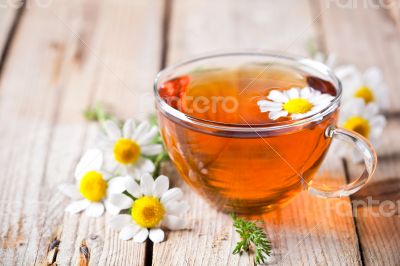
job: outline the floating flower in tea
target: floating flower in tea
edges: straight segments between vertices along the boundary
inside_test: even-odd
[[[317,113],[327,107],[334,98],[332,95],[318,91],[310,87],[305,87],[303,88],[291,88],[291,89],[282,91],[278,90],[274,90],[270,91],[267,97],[270,100],[261,100],[257,102],[261,112],[269,112],[269,118],[275,120],[281,117],[289,116],[293,119],[300,119]]]

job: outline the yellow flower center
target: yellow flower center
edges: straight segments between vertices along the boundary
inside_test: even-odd
[[[103,199],[106,195],[107,183],[104,179],[102,174],[96,171],[89,171],[84,175],[80,181],[79,188],[80,193],[84,196],[83,197],[91,201],[97,202]]]
[[[283,105],[283,109],[287,111],[288,113],[293,114],[302,114],[307,112],[310,111],[313,106],[307,99],[301,98],[296,98],[290,100]]]
[[[129,139],[123,138],[122,138],[115,142],[113,153],[114,153],[114,157],[119,163],[124,164],[130,164],[135,163],[138,159],[141,153],[141,150],[139,145],[134,141]]]
[[[153,197],[149,196],[145,196],[140,198],[135,201],[132,207],[131,215],[134,221],[139,225],[146,228],[151,228],[156,226],[162,219],[164,215],[165,211],[163,206],[160,202],[158,198]]]
[[[344,128],[358,133],[363,136],[367,138],[369,137],[370,129],[370,125],[368,120],[362,117],[358,116],[353,116],[346,120],[344,124]]]
[[[373,102],[374,100],[374,95],[371,88],[370,88],[366,86],[362,86],[354,93],[354,97],[360,98],[364,99],[365,103]]]

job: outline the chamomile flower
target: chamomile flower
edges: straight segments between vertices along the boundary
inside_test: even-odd
[[[68,205],[65,210],[70,213],[77,213],[84,210],[87,215],[91,217],[98,217],[102,215],[105,209],[111,214],[115,215],[119,213],[120,209],[114,205],[109,200],[109,196],[113,193],[112,189],[108,186],[110,175],[104,168],[104,164],[103,155],[101,151],[97,149],[91,149],[86,152],[81,159],[78,164],[75,171],[76,184],[62,184],[58,187],[61,192],[75,201]]]
[[[136,242],[144,242],[148,237],[155,243],[160,242],[164,240],[164,232],[160,227],[165,227],[171,230],[176,230],[183,229],[185,225],[184,220],[178,216],[187,211],[188,207],[187,203],[181,200],[183,195],[182,191],[178,188],[169,189],[169,179],[165,176],[161,175],[154,180],[152,176],[148,174],[141,175],[140,186],[133,179],[127,178],[120,178],[119,182],[115,182],[115,185],[119,186],[121,192],[126,191],[133,196],[130,197],[125,194],[114,194],[111,199],[112,203],[120,208],[129,210],[129,214],[121,214],[113,217],[110,221],[110,226],[115,229],[120,230],[119,239],[126,240],[132,239]]]
[[[378,106],[374,103],[365,104],[363,100],[355,98],[349,101],[345,102],[342,108],[339,123],[343,128],[356,132],[366,138],[370,140],[373,144],[377,144],[377,143],[385,125],[386,125],[386,120],[384,116],[379,114],[379,110]]]
[[[344,103],[341,111],[341,115],[339,121],[339,125],[344,128],[348,130],[353,131],[357,133],[370,140],[373,145],[377,146],[379,142],[379,138],[381,135],[386,124],[386,120],[384,116],[378,114],[379,108],[375,103],[364,104],[366,103],[361,99],[355,98]],[[337,150],[340,155],[343,156],[347,155],[350,147],[346,144],[342,144],[341,147]],[[358,153],[353,153],[352,157],[354,161],[360,161],[361,157]]]
[[[133,120],[127,120],[124,124],[122,129],[119,128],[117,124],[110,120],[103,122],[103,125],[106,135],[103,135],[103,143],[102,147],[108,156],[106,159],[111,170],[121,175],[130,175],[138,179],[143,173],[150,173],[154,171],[155,167],[152,161],[144,156],[149,156],[156,155],[162,152],[162,145],[158,144],[153,144],[153,141],[158,134],[158,128],[155,126],[151,126],[146,120],[137,125]]]
[[[343,100],[346,101],[352,98],[359,98],[363,99],[367,103],[376,103],[379,107],[384,109],[389,107],[389,101],[388,90],[386,84],[384,83],[381,71],[376,67],[371,67],[367,69],[363,74],[355,67],[351,65],[343,66],[335,69],[335,73],[342,82],[343,90]]]
[[[281,117],[289,116],[293,119],[300,119],[317,113],[327,107],[334,98],[334,97],[329,94],[322,93],[310,87],[301,88],[294,88],[284,91],[274,90],[270,91],[267,97],[270,100],[261,100],[257,102],[261,112],[269,112],[269,119],[275,120]]]

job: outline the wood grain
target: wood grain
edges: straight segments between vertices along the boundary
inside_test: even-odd
[[[120,117],[144,118],[153,107],[145,103],[153,102],[150,96],[152,80],[159,68],[160,50],[162,2],[156,0],[148,1],[55,1],[45,9],[32,5],[26,12],[10,51],[0,90],[0,121],[6,127],[1,127],[1,166],[4,171],[0,178],[1,182],[0,265],[23,265],[55,263],[59,265],[79,264],[84,265],[144,265],[145,244],[120,241],[117,233],[106,227],[108,217],[98,219],[88,218],[84,215],[66,215],[63,210],[69,200],[57,192],[56,185],[65,182],[73,182],[74,167],[84,148],[92,146],[98,129],[96,125],[85,122],[81,113],[88,105],[101,101],[111,104]]]
[[[357,224],[365,265],[399,265],[400,261],[400,255],[397,251],[400,247],[400,233],[398,229],[400,226],[399,211],[400,207],[400,147],[399,143],[392,140],[397,138],[400,127],[400,119],[390,119],[387,127],[385,131],[379,151],[378,166],[374,176],[366,187],[353,196],[353,206],[355,206],[355,211]],[[352,178],[361,172],[361,166],[354,166],[349,161],[349,174]]]
[[[353,63],[363,68],[376,65],[382,69],[390,89],[391,108],[385,112],[391,117],[382,137],[382,143],[377,149],[379,156],[377,170],[370,183],[362,190],[352,197],[356,216],[356,222],[362,250],[362,257],[365,265],[396,265],[400,264],[400,258],[394,250],[398,250],[400,245],[398,232],[399,224],[398,214],[389,212],[386,216],[379,212],[379,208],[388,209],[383,202],[388,201],[398,205],[399,194],[400,170],[398,166],[400,161],[400,147],[396,141],[400,127],[398,118],[399,104],[396,100],[399,96],[399,76],[396,70],[400,67],[400,34],[396,26],[387,14],[387,10],[383,8],[365,8],[361,5],[345,8],[334,4],[331,0],[331,4],[322,18],[322,25],[321,29],[325,38],[327,52],[334,52],[340,58],[348,63]],[[355,166],[348,161],[349,169],[348,178],[355,178],[361,171],[361,166]],[[321,1],[322,5],[328,7],[327,1]],[[369,4],[377,4],[375,1]]]
[[[383,72],[384,78],[390,90],[390,96],[391,104],[390,109],[384,111],[396,112],[400,112],[400,102],[397,100],[400,96],[400,78],[397,72],[400,67],[400,32],[389,16],[386,8],[379,7],[378,3],[383,3],[383,1],[360,1],[357,6],[353,0],[354,5],[344,5],[343,3],[350,3],[353,1],[338,1],[320,0],[321,10],[325,10],[322,16],[322,25],[321,29],[324,40],[326,52],[333,53],[337,55],[340,64],[354,64],[364,70],[368,67],[373,66],[378,66]],[[397,5],[400,4],[397,0]]]
[[[166,241],[158,244],[154,244],[153,251],[153,265],[253,265],[253,256],[249,256],[245,255],[241,256],[231,254],[236,243],[239,239],[232,226],[232,222],[229,216],[215,210],[184,183],[171,163],[166,163],[163,167],[162,172],[173,179],[173,185],[182,188],[185,194],[185,199],[190,205],[190,210],[184,219],[188,222],[187,229],[178,231],[168,232]]]
[[[167,241],[153,246],[152,256],[146,258],[146,245],[118,240],[118,233],[107,228],[108,216],[98,219],[88,218],[83,215],[66,215],[63,210],[69,201],[56,190],[58,183],[73,182],[74,166],[85,148],[93,146],[98,129],[95,124],[85,122],[81,113],[87,106],[99,101],[112,105],[117,116],[144,118],[153,110],[152,80],[164,60],[170,64],[189,57],[216,50],[252,48],[307,55],[307,43],[313,38],[327,51],[336,53],[339,58],[363,67],[377,65],[382,68],[391,91],[392,107],[388,112],[392,114],[379,151],[380,164],[371,184],[353,197],[353,204],[371,197],[381,203],[385,201],[396,202],[400,199],[399,165],[400,147],[397,142],[400,122],[396,116],[400,112],[397,70],[400,66],[400,35],[384,10],[355,8],[345,9],[335,5],[334,1],[324,2],[283,0],[279,1],[232,1],[168,0],[172,11],[164,21],[165,1],[155,0],[142,1],[112,0],[51,0],[44,8],[35,1],[29,1],[11,43],[7,41],[17,10],[0,2],[0,52],[9,43],[7,62],[0,72],[0,167],[3,171],[0,178],[0,265],[143,265],[147,262],[156,265],[253,265],[253,255],[230,255],[238,238],[229,217],[214,210],[183,183],[170,164],[164,165],[163,172],[174,179],[175,185],[182,186],[192,209],[188,215],[189,229],[168,233]],[[304,192],[287,207],[264,216],[265,228],[273,243],[272,265],[398,265],[400,244],[398,210],[389,216],[375,215],[381,205],[355,208],[356,228],[348,198],[329,200],[315,198]],[[330,154],[315,180],[337,184],[345,182],[342,164]],[[348,176],[355,176],[360,169],[349,164]]]
[[[307,1],[254,1],[250,2],[246,1],[184,1],[176,0],[173,5],[167,57],[170,63],[192,56],[215,50],[253,47],[303,55],[307,55],[307,43],[310,38],[316,38],[316,23],[321,15],[311,16],[311,9]],[[357,265],[361,263],[354,223],[348,198],[333,200],[324,200],[313,197],[304,192],[284,209],[265,216],[266,229],[272,240],[273,250],[272,265]],[[189,231],[169,232],[167,242],[153,245],[153,264],[158,265],[168,264],[177,265],[252,265],[252,257],[245,254],[241,256],[231,255],[237,236],[232,230],[231,222],[228,216],[216,212],[185,186],[188,201],[192,207],[188,218],[190,222]],[[321,178],[327,179],[336,184],[344,182],[344,173],[341,163],[327,159],[328,164],[323,167],[330,172],[322,170]]]
[[[22,5],[19,3],[14,2],[10,1],[0,1],[0,55],[1,55],[3,51],[10,36],[15,17],[16,17],[18,10]]]
[[[307,43],[315,36],[314,25],[319,16],[312,17],[310,8],[307,1],[296,1],[284,0],[279,2],[259,0],[249,2],[241,0],[236,1],[222,0],[209,2],[192,0],[191,1],[175,0],[173,4],[169,39],[168,64],[205,53],[234,49],[258,49],[275,51],[292,54],[307,55]]]
[[[264,217],[266,230],[271,237],[274,248],[274,262],[278,265],[361,265],[361,258],[358,246],[358,240],[352,215],[352,209],[349,199],[346,197],[338,199],[324,199],[318,198],[304,191],[299,197],[282,210],[268,214]],[[341,162],[331,150],[328,154],[313,181],[322,184],[326,184],[334,187],[343,185],[345,181],[345,176]]]

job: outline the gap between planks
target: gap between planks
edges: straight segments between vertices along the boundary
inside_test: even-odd
[[[161,21],[162,22],[161,29],[161,46],[160,67],[160,71],[166,67],[168,57],[169,37],[170,28],[171,22],[172,10],[173,0],[164,0],[164,4],[163,17]],[[153,249],[154,243],[148,239],[146,240],[145,257],[144,266],[151,266],[153,263]],[[162,168],[160,174],[164,174]]]
[[[39,121],[43,123],[30,130],[34,133],[40,130],[46,133],[46,140],[40,140],[40,143],[32,142],[32,145],[43,147],[43,151],[37,157],[33,152],[31,160],[35,163],[35,168],[41,171],[41,169],[45,172],[46,184],[49,188],[62,180],[65,181],[71,172],[72,163],[76,158],[72,158],[71,154],[79,154],[72,146],[78,145],[81,146],[82,141],[86,143],[87,135],[94,132],[92,127],[85,124],[76,122],[76,118],[80,116],[81,108],[85,108],[88,102],[88,98],[100,98],[98,94],[103,97],[113,95],[113,97],[108,97],[109,101],[120,102],[121,98],[118,92],[122,93],[116,85],[112,93],[107,88],[111,85],[104,80],[110,75],[101,75],[98,65],[98,60],[91,51],[85,57],[78,62],[74,61],[75,57],[73,56],[75,52],[88,52],[83,48],[78,45],[74,46],[76,42],[76,38],[72,38],[72,34],[65,34],[59,29],[63,27],[58,23],[52,23],[55,17],[48,18],[41,16],[37,16],[38,12],[42,12],[44,10],[37,10],[33,8],[27,11],[20,29],[17,35],[17,41],[13,42],[12,47],[7,65],[4,70],[6,74],[2,78],[4,95],[1,100],[7,103],[5,99],[10,100],[10,97],[21,96],[16,102],[16,106],[20,102],[25,103],[22,105],[29,107],[31,102],[34,107],[41,110],[36,113],[23,113],[24,117],[28,116],[29,118],[36,115],[39,119],[34,120],[33,122]],[[31,226],[27,226],[28,223],[22,217],[16,226],[11,227],[10,234],[4,243],[8,244],[15,240],[14,236],[17,234],[25,234],[26,245],[23,243],[14,249],[9,248],[7,251],[10,256],[1,259],[5,259],[9,258],[20,262],[27,261],[33,261],[36,259],[40,263],[44,257],[50,262],[57,261],[55,263],[70,262],[80,258],[84,261],[91,257],[91,263],[96,263],[96,259],[99,260],[100,252],[104,260],[114,259],[114,260],[119,258],[111,258],[106,246],[103,248],[107,251],[103,254],[101,241],[95,246],[90,246],[90,240],[91,236],[89,234],[95,226],[102,231],[105,223],[99,220],[96,224],[92,223],[83,217],[77,216],[73,217],[65,216],[64,223],[62,219],[63,213],[61,209],[54,214],[54,209],[49,209],[44,209],[38,217],[41,219],[44,217],[44,212],[49,214],[45,222],[28,216],[29,222],[32,221],[39,226],[45,225],[45,230],[40,231],[40,239],[34,241],[35,231],[31,231]],[[139,43],[137,47],[133,45],[137,44],[133,37],[125,37],[132,35],[126,34],[116,35],[115,31],[109,32],[109,28],[115,28],[114,24],[110,22],[115,20],[124,26],[132,23],[120,23],[126,21],[131,22],[132,17],[127,13],[126,9],[107,1],[102,4],[109,4],[103,9],[116,7],[115,12],[101,13],[106,14],[108,19],[102,20],[110,23],[103,24],[98,28],[99,34],[94,37],[107,37],[110,33],[114,37],[124,36],[125,42],[119,42],[108,43],[108,46],[97,39],[92,45],[98,44],[94,48],[99,48],[98,45],[103,44],[102,48],[109,48],[102,55],[107,58],[108,56],[114,58],[114,54],[109,51],[119,50],[109,45],[116,45],[127,42],[133,46],[117,46],[116,48],[125,48],[124,53],[125,57],[136,57],[138,62],[148,60],[151,56],[159,47],[154,47],[153,51],[149,50],[145,50],[146,53],[137,54],[132,51],[140,51],[142,47]],[[25,82],[24,86],[10,86],[10,83],[18,79],[20,75],[24,75],[23,69],[24,61],[15,59],[19,56],[30,55],[32,60],[36,67],[33,70],[35,80],[37,76],[42,77],[43,82],[36,87],[29,78],[21,79]],[[136,246],[132,243],[119,243],[116,249],[121,250],[121,245],[127,253],[124,261],[131,259],[133,261],[132,255],[141,251],[134,251],[139,247],[141,250],[144,246]],[[48,79],[47,75],[40,75],[50,68],[48,64],[53,63],[52,58],[61,67],[56,82],[52,78]],[[150,20],[148,24],[138,25],[134,30],[138,31],[141,34],[139,30],[148,25],[150,32],[156,33],[155,38],[160,39],[159,24],[158,18],[154,24]],[[36,194],[32,196],[33,190],[43,177],[42,173],[35,175],[35,173],[29,173],[30,178],[36,178],[39,182],[28,186],[23,186],[29,196],[36,198]],[[39,38],[43,38],[44,43],[49,45],[47,52],[41,55],[30,52],[42,46],[35,41]],[[130,79],[126,80],[133,82],[138,87],[144,88],[148,82],[143,79],[138,80],[141,75],[131,77],[129,74]],[[157,71],[160,57],[157,50],[157,55],[154,59],[154,65],[152,61],[146,72]],[[62,88],[65,90],[62,104],[55,106],[56,101],[51,101],[61,96],[55,91]],[[76,25],[83,33],[87,33],[88,28],[93,29],[87,20],[83,20],[83,24]],[[137,1],[138,8],[131,10],[136,10],[143,7],[144,11],[153,11],[152,7],[152,3],[146,4]],[[45,24],[49,31],[40,32],[36,35],[32,35],[32,39],[26,32],[36,32],[39,28],[40,24]],[[64,200],[57,196],[48,198],[49,202],[55,202],[54,206],[58,206],[63,205]],[[8,183],[24,182],[25,172],[21,172],[19,178],[8,178]],[[35,91],[36,97],[28,97],[30,91],[24,92],[27,82]],[[103,244],[114,247],[110,241],[114,241],[110,238],[116,238],[115,234],[110,235],[107,230],[105,237],[108,241]],[[112,17],[108,17],[108,14],[118,14],[118,12],[125,12],[121,21]],[[81,11],[82,6],[76,1],[71,3],[66,7],[75,8]],[[40,128],[39,126],[46,123],[43,127],[54,123],[56,120],[58,125],[56,129],[44,128]],[[49,235],[56,230],[58,221],[62,224],[61,234]],[[10,109],[15,110],[14,105],[3,104],[1,107],[10,113]],[[55,5],[53,10],[63,12],[62,5]],[[18,76],[9,75],[15,69],[21,70]],[[63,157],[61,165],[59,156],[66,155],[65,151],[70,152],[69,157]],[[129,69],[119,67],[120,73],[127,73]],[[96,88],[96,97],[94,97],[93,92],[88,93],[90,88]],[[33,45],[26,47],[25,43],[32,40],[33,37]],[[142,264],[144,260],[143,256],[135,258]],[[49,169],[43,169],[44,165],[43,160],[48,161],[47,164]],[[90,248],[93,248],[90,253],[90,257],[85,255]],[[39,107],[47,107],[45,114]],[[124,30],[132,30],[127,27],[122,27],[121,31]],[[51,155],[46,154],[46,150],[51,149]],[[83,236],[88,241],[79,242]],[[140,63],[132,64],[132,66],[137,68]],[[159,14],[163,9],[157,9],[157,14]],[[83,18],[78,15],[78,18],[80,23]],[[8,197],[14,200],[14,196],[10,194]],[[61,13],[68,18],[68,13]],[[48,104],[41,104],[43,99]],[[65,146],[66,142],[74,145]],[[139,15],[140,10],[133,13]],[[25,69],[27,73],[32,71],[29,69]],[[60,51],[60,46],[66,47]],[[4,221],[4,225],[7,227],[8,223]],[[14,128],[11,122],[10,129]],[[47,139],[47,136],[52,136],[51,139]],[[90,64],[87,62],[93,62],[97,64]],[[159,3],[152,0],[153,4]],[[70,127],[72,122],[75,127]],[[51,23],[39,23],[43,21]],[[116,67],[123,64],[115,64]],[[72,135],[70,129],[74,129]],[[42,100],[35,103],[37,99]],[[66,125],[69,125],[67,132]],[[55,129],[57,132],[50,132]],[[31,155],[29,151],[25,153]],[[13,89],[12,94],[9,90]],[[53,32],[54,36],[48,36],[52,34]],[[4,176],[8,177],[6,172]],[[9,190],[12,192],[12,186]],[[85,40],[90,37],[86,36]],[[70,231],[67,230],[69,225]],[[50,255],[51,251],[54,256]],[[96,77],[93,73],[97,73]],[[121,85],[119,81],[117,85]],[[68,133],[66,137],[64,133]],[[34,208],[31,212],[35,212]],[[153,74],[148,75],[153,77]],[[47,81],[51,82],[48,85]],[[7,182],[4,187],[7,187]],[[42,117],[45,115],[45,119]],[[161,16],[156,17],[161,18]]]
[[[22,2],[21,6],[14,12],[16,13],[10,26],[9,30],[6,35],[6,37],[4,43],[2,47],[3,49],[0,53],[0,81],[2,76],[4,66],[5,66],[7,60],[7,56],[17,31],[24,12],[25,10],[26,5],[26,1],[22,1]]]

